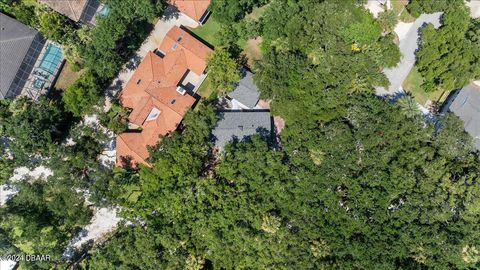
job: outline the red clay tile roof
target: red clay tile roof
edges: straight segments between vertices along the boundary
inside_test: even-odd
[[[175,6],[181,12],[193,19],[197,21],[201,20],[200,19],[204,14],[207,10],[209,5],[210,5],[211,0],[169,0],[170,4]]]
[[[185,114],[195,101],[193,97],[187,94],[183,95],[176,91],[177,87],[186,73],[190,70],[198,75],[202,74],[206,67],[206,59],[212,50],[178,27],[174,27],[167,35],[160,47],[165,55],[163,58],[150,51],[142,61],[121,93],[120,100],[123,106],[132,109],[129,118],[129,122],[142,128],[140,132],[127,132],[117,136],[117,166],[125,165],[125,160],[131,160],[133,166],[140,164],[150,165],[145,161],[149,155],[147,147],[155,145],[161,137],[175,130]],[[148,116],[153,112],[160,112],[155,119],[147,121]],[[175,49],[167,50],[175,43]],[[179,42],[178,36],[183,37]]]
[[[208,56],[213,50],[201,42],[184,30],[176,26],[174,26],[167,34],[160,46],[160,50],[167,55],[180,50],[184,52],[185,54],[188,69],[192,70],[195,74],[201,74],[205,70]]]

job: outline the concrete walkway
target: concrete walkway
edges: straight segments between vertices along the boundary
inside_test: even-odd
[[[180,13],[170,5],[165,11],[161,19],[156,24],[153,30],[134,55],[122,68],[117,77],[107,89],[105,102],[104,111],[108,111],[111,106],[111,98],[113,97],[122,89],[132,76],[135,70],[144,58],[147,53],[158,48],[169,30],[174,26],[183,26],[195,28],[199,25],[197,22],[182,13]]]
[[[440,19],[442,12],[436,12],[438,13],[426,14],[422,14],[414,23],[399,23],[395,29],[395,31],[399,37],[400,43],[401,61],[395,68],[387,68],[383,70],[384,73],[390,81],[390,87],[386,89],[382,87],[377,87],[376,91],[378,95],[394,95],[400,91],[401,91],[401,86],[415,64],[415,53],[418,49],[419,39],[419,29],[425,24],[432,23],[436,29],[441,26]]]

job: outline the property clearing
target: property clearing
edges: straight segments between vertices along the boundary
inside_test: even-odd
[[[195,27],[197,28],[192,27],[188,27],[188,29],[202,41],[212,46],[218,46],[219,44],[217,34],[220,30],[220,23],[217,22],[213,16],[210,16],[205,24],[201,26]]]
[[[260,47],[261,41],[262,43],[262,38],[260,37],[256,37],[258,38],[251,39],[247,41],[245,46],[244,49],[244,53],[247,58],[248,63],[249,67],[253,67],[253,62],[262,58],[262,53]]]
[[[73,71],[72,69],[72,65],[68,62],[66,62],[61,71],[53,88],[59,90],[64,90],[75,82],[80,76],[84,71],[84,70],[77,71]]]
[[[415,17],[414,17],[410,14],[406,8],[407,3],[408,5],[408,0],[393,0],[392,2],[391,0],[392,7],[397,13],[400,21],[408,23],[413,22],[415,21]]]

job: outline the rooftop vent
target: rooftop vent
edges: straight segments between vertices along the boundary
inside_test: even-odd
[[[177,42],[181,42],[182,38],[181,36],[177,38]]]
[[[177,89],[176,90],[179,94],[184,95],[186,94],[186,89],[185,89],[181,86],[177,86]]]
[[[176,50],[176,49],[178,46],[177,42],[176,44],[175,42],[172,46],[172,49],[175,50]]]
[[[176,99],[172,99],[170,103],[172,104],[172,105],[176,103]]]

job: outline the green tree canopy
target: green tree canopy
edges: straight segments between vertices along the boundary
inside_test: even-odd
[[[471,79],[480,78],[480,47],[478,41],[478,33],[480,28],[480,24],[474,20],[470,19],[468,10],[464,5],[458,6],[452,5],[446,12],[442,20],[443,24],[438,30],[431,25],[427,25],[421,32],[421,43],[420,48],[416,55],[418,68],[424,79],[422,86],[426,92],[429,92],[438,90],[449,91],[460,88],[467,84]]]
[[[64,111],[62,104],[49,99],[43,98],[35,102],[24,97],[20,97],[14,100],[4,101],[0,108],[0,119],[1,131],[0,135],[5,136],[9,139],[9,147],[15,157],[17,162],[27,164],[34,159],[35,155],[40,155],[45,157],[52,153],[52,149],[53,145],[60,142],[63,138],[65,130],[68,129],[68,122],[71,118],[71,115]]]
[[[225,93],[230,91],[234,89],[234,83],[238,82],[240,78],[239,68],[237,62],[231,56],[227,50],[223,48],[218,48],[208,57],[208,68],[207,68],[212,86],[216,90]]]
[[[99,97],[102,92],[99,81],[89,72],[86,73],[81,75],[81,77],[65,90],[62,97],[65,104],[66,109],[72,112],[76,116],[82,116],[94,112],[94,107],[100,104],[100,99]]]

